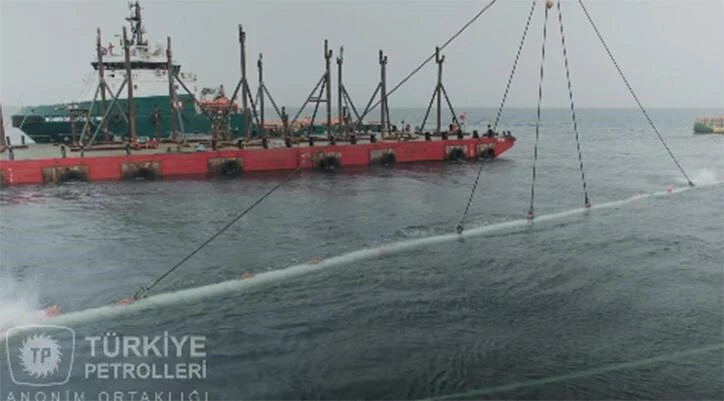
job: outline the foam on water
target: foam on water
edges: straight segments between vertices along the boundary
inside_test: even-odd
[[[203,299],[244,291],[257,286],[289,279],[330,268],[354,264],[361,261],[370,260],[428,246],[455,241],[463,241],[467,238],[489,234],[527,226],[532,224],[525,219],[521,219],[468,229],[461,234],[452,233],[412,239],[359,250],[315,262],[300,264],[277,270],[261,273],[246,279],[233,280],[151,296],[129,305],[118,306],[114,305],[105,306],[68,313],[49,320],[54,324],[70,326],[92,321],[149,310],[175,304],[196,302]],[[582,214],[601,209],[615,208],[637,201],[650,198],[668,196],[698,188],[709,187],[724,183],[720,181],[714,181],[709,184],[702,184],[695,187],[682,187],[651,193],[644,193],[621,200],[594,205],[590,209],[579,208],[552,214],[537,216],[533,224],[538,224]]]
[[[38,296],[37,292],[26,284],[15,280],[0,272],[0,333],[12,327],[35,323],[40,320],[38,312],[39,307]]]
[[[714,169],[703,169],[696,172],[692,177],[692,182],[696,185],[715,185],[723,179],[717,177],[724,176],[724,172],[721,171],[717,173]]]

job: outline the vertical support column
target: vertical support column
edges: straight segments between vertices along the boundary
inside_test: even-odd
[[[167,36],[167,48],[166,52],[167,58],[167,72],[169,84],[170,119],[171,140],[176,141],[177,139],[176,121],[177,117],[177,107],[176,92],[174,86],[174,76],[175,72],[172,59],[171,38]]]
[[[383,138],[388,130],[389,121],[387,121],[387,114],[388,116],[387,107],[388,107],[387,102],[386,79],[386,74],[387,56],[383,55],[383,51],[379,49],[379,61],[381,68],[381,81],[380,85],[381,93],[381,135]]]
[[[130,44],[127,37],[127,30],[125,26],[123,28],[123,37],[125,58],[126,76],[128,91],[128,108],[129,130],[129,139],[131,143],[137,142],[136,127],[136,120],[135,111],[136,113],[135,101],[133,95],[133,89],[132,72],[130,60]]]
[[[105,115],[106,99],[106,86],[104,78],[104,73],[103,52],[102,43],[101,32],[100,28],[97,28],[97,41],[96,45],[97,51],[98,71],[99,77],[99,82],[101,94],[101,103],[99,109],[101,116]],[[104,141],[109,142],[110,140],[108,132],[106,128],[106,123],[105,118],[102,122],[101,130],[104,132]],[[90,115],[93,115],[93,110],[90,110]]]
[[[444,56],[440,57],[440,48],[436,46],[435,55],[436,62],[438,65],[438,76],[436,89],[437,103],[437,122],[436,133],[439,134],[441,133],[441,102],[442,80],[442,64],[444,61]]]
[[[289,134],[288,113],[287,115],[285,106],[282,106],[281,111],[281,115],[283,127],[283,134],[285,139],[289,138]]]
[[[337,58],[338,74],[338,98],[337,102],[338,106],[338,112],[339,132],[344,134],[345,137],[347,134],[347,127],[343,120],[344,117],[343,112],[343,92],[344,90],[342,82],[342,75],[343,53],[343,47],[340,47],[339,54]]]
[[[266,137],[265,124],[265,115],[264,111],[265,107],[264,102],[264,95],[263,72],[263,56],[260,52],[259,57],[257,64],[258,68],[259,90],[259,94],[260,126],[261,137]]]
[[[2,105],[0,102],[0,147],[2,147],[6,146],[5,131],[3,115],[2,110]]]
[[[242,81],[242,101],[243,123],[242,136],[248,140],[250,136],[250,114],[248,106],[248,84],[246,76],[246,56],[245,52],[246,50],[245,45],[246,35],[240,23],[238,26],[239,33],[240,53],[240,58]],[[235,99],[231,99],[232,103]]]
[[[332,51],[328,49],[328,41],[326,38],[324,42],[325,62],[325,71],[326,99],[327,128],[327,133],[329,138],[332,138],[331,113],[331,83],[330,64],[330,60],[332,56]]]

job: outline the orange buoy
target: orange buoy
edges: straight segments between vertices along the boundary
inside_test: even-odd
[[[136,301],[135,300],[133,296],[128,296],[116,302],[116,305],[127,305],[132,303]]]
[[[667,192],[668,193],[672,193],[672,189],[673,190],[671,186],[669,186],[669,188],[668,186],[666,190]]]
[[[45,318],[51,318],[55,317],[60,314],[59,310],[59,307],[56,305],[52,305],[42,311],[42,316]]]

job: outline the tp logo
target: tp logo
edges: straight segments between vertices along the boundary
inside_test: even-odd
[[[71,328],[52,325],[28,325],[11,328],[5,334],[6,354],[11,378],[14,384],[41,387],[66,384],[70,379],[72,368],[75,346],[75,333]]]

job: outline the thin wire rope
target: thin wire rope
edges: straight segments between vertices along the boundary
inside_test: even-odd
[[[174,271],[185,263],[234,224],[257,206],[264,200],[285,184],[287,182],[297,173],[301,171],[301,167],[299,167],[289,174],[281,181],[263,195],[247,208],[228,223],[195,249],[188,254],[175,265],[148,285],[141,287],[141,289],[132,296],[136,300],[144,296],[149,290]]]
[[[585,176],[580,143],[578,127],[574,103],[568,58],[563,24],[561,6],[561,1],[557,1],[557,7],[563,54],[570,102],[573,124],[578,155],[579,166],[581,174],[582,183],[584,194],[584,206],[589,207],[590,203]]]
[[[538,99],[537,110],[537,116],[535,136],[534,154],[534,158],[532,170],[531,197],[530,206],[528,216],[531,221],[534,217],[534,204],[535,192],[536,170],[538,155],[538,149],[540,128],[541,110],[541,106],[543,93],[542,89],[544,76],[545,54],[545,48],[547,36],[547,24],[549,12],[547,6],[545,9],[545,15],[543,27],[542,58],[540,70],[540,75]]]
[[[526,39],[530,24],[536,4],[537,0],[533,0],[523,33],[512,68],[501,103],[500,107],[498,111],[493,129],[494,132],[497,128],[497,127],[502,111],[508,95],[512,80],[514,76],[523,46]],[[481,162],[469,197],[461,219],[456,229],[457,233],[462,233],[464,229],[464,223],[466,219],[480,180],[481,174],[485,163]],[[427,115],[432,104],[432,99],[426,115],[425,120],[427,119]]]
[[[694,186],[694,185],[665,141],[658,129],[655,125],[628,81],[601,34],[585,6],[581,0],[578,1],[598,38],[604,47],[607,53],[634,99],[650,125],[656,134],[659,140],[663,145],[671,158],[684,176],[690,186]]]
[[[467,29],[471,25],[498,0],[492,0],[480,11],[440,47],[439,48],[441,51]],[[432,60],[434,59],[436,53],[434,53],[426,59],[417,67],[389,91],[387,93],[387,98],[404,84],[413,76]],[[366,111],[362,115],[360,119],[361,121],[365,117],[381,103],[380,99]]]

